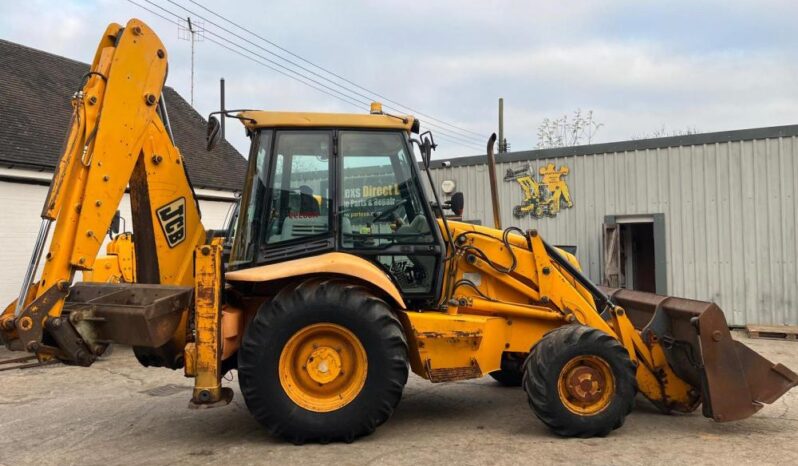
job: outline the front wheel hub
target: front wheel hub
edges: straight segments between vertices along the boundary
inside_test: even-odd
[[[562,403],[568,410],[580,415],[592,415],[603,411],[610,403],[614,390],[614,378],[609,364],[601,357],[590,355],[581,355],[571,359],[561,370],[558,380],[558,392]]]

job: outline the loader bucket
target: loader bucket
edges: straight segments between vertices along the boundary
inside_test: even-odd
[[[798,383],[798,375],[781,364],[774,364],[745,345],[732,339],[725,317],[721,309],[714,303],[671,297],[624,289],[602,288],[614,303],[622,307],[647,344],[656,337],[664,348],[667,359],[674,373],[700,391],[702,395],[703,415],[720,422],[744,419],[754,414],[766,403],[771,404]]]

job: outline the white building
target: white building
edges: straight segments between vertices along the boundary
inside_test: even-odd
[[[87,72],[89,65],[5,41],[0,40],[0,157],[0,264],[0,302],[3,306],[16,298],[31,254],[40,221],[40,214],[52,174],[61,152],[61,145],[67,131],[71,114],[70,97],[79,87],[83,74]],[[171,88],[165,88],[164,95],[177,146],[185,158],[190,178],[200,201],[203,224],[208,228],[222,228],[234,197],[243,184],[247,162],[231,145],[223,141],[210,153],[205,150],[205,120]],[[119,210],[130,225],[131,218],[128,199],[126,194]]]

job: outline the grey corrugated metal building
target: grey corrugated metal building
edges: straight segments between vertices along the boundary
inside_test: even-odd
[[[551,244],[576,246],[576,255],[592,280],[671,295],[717,302],[725,312],[730,325],[763,324],[798,324],[798,140],[798,125],[792,125],[500,154],[496,157],[502,225],[537,229]],[[440,194],[443,181],[455,181],[455,190],[465,193],[464,218],[492,224],[487,168],[484,155],[432,162],[432,175]]]

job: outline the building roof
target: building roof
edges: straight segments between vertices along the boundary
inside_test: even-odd
[[[393,116],[385,114],[375,114],[323,113],[301,112],[282,112],[249,110],[239,114],[246,126],[251,128],[274,127],[328,127],[351,128],[388,129],[401,129],[409,132],[414,127],[414,116]]]
[[[720,143],[724,142],[798,136],[798,125],[777,126],[735,130],[633,140],[544,149],[510,152],[496,155],[496,163],[502,163],[521,162],[545,159],[631,151],[662,149],[672,147],[689,146]],[[470,166],[486,164],[487,159],[485,154],[431,161],[431,168]]]
[[[52,171],[57,164],[72,112],[70,98],[79,87],[81,78],[90,65],[0,39],[0,113],[3,122],[0,126],[0,166]],[[205,148],[206,121],[172,88],[164,87],[164,95],[176,144],[185,158],[190,178],[195,187],[239,192],[243,185],[247,162],[228,142],[222,141],[209,153]]]

